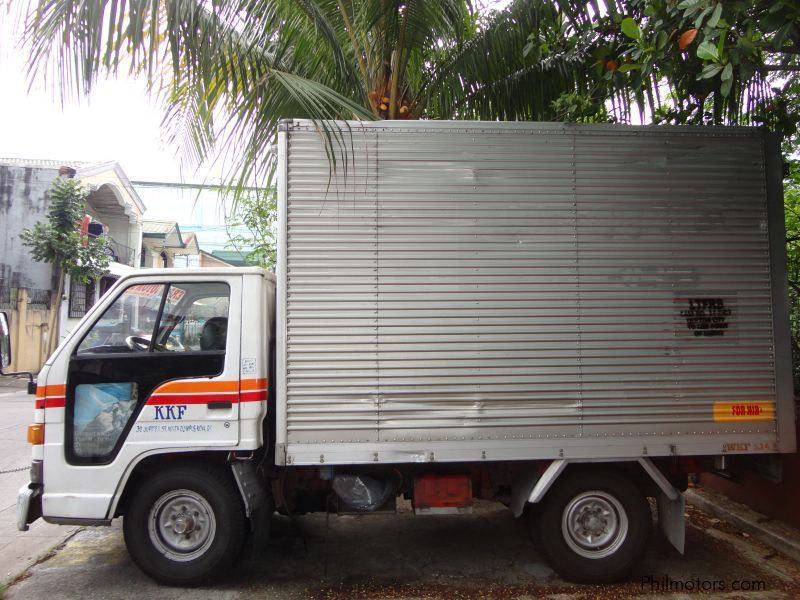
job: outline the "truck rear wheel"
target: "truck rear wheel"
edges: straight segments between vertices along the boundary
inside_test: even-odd
[[[581,583],[607,583],[621,580],[627,576],[643,553],[652,524],[652,518],[647,501],[634,484],[614,471],[579,469],[564,474],[554,485],[541,502],[530,511],[532,530],[536,544],[546,562],[566,580]]]
[[[245,535],[245,518],[239,494],[231,477],[221,468],[204,466],[178,467],[166,470],[145,481],[130,502],[123,523],[125,541],[132,558],[143,571],[159,582],[171,585],[196,585],[218,574],[233,562],[240,553]]]

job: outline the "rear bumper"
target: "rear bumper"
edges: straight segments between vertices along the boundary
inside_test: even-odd
[[[29,483],[20,488],[18,492],[17,505],[17,528],[21,531],[28,531],[30,522],[32,523],[42,516],[42,501],[41,486],[37,484]]]

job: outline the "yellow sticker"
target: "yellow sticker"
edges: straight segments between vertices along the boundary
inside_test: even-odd
[[[714,422],[770,421],[775,420],[775,407],[774,402],[768,401],[759,401],[755,402],[715,402],[713,406]]]

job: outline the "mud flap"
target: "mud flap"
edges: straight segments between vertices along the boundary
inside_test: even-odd
[[[230,464],[244,503],[246,515],[249,519],[253,536],[251,553],[249,565],[252,569],[257,556],[266,550],[269,539],[270,524],[274,506],[270,490],[258,473],[252,461],[236,461]]]
[[[264,482],[258,475],[255,466],[251,460],[241,460],[230,463],[232,470],[245,507],[245,513],[248,518],[266,503],[269,496],[269,492]]]
[[[685,544],[685,499],[683,494],[678,493],[676,498],[671,499],[659,488],[656,497],[657,501],[659,525],[662,532],[667,539],[679,553],[684,554]]]
[[[268,498],[260,507],[253,511],[250,517],[251,529],[253,535],[251,561],[251,565],[255,563],[256,558],[266,551],[270,537],[270,530],[272,515],[274,511],[272,500]]]

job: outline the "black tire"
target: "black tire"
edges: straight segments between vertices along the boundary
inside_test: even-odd
[[[642,555],[652,526],[652,516],[646,499],[635,485],[618,473],[605,469],[580,468],[568,471],[558,479],[540,503],[531,507],[530,520],[534,541],[548,565],[566,580],[578,583],[610,583],[625,579]]]
[[[144,481],[129,504],[123,522],[124,535],[127,548],[135,563],[149,576],[163,584],[185,586],[197,585],[214,577],[231,565],[241,551],[245,535],[245,516],[241,500],[232,475],[216,465],[193,465],[166,469],[153,477]]]

